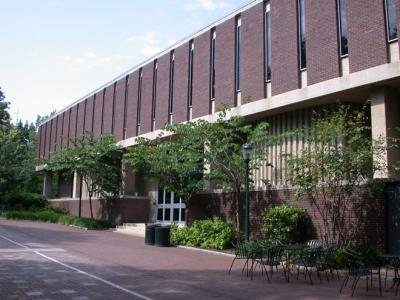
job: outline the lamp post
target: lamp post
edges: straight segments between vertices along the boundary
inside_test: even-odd
[[[249,165],[252,149],[252,148],[251,144],[247,143],[242,146],[243,156],[246,166],[245,188],[245,193],[244,214],[244,218],[245,218],[244,222],[245,240],[249,241],[250,232],[249,219]]]

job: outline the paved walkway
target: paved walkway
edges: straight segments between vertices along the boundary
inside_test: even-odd
[[[308,299],[350,299],[348,288],[341,296],[338,292],[340,282],[320,283],[316,280],[313,286],[303,279],[298,281],[293,280],[288,284],[281,275],[275,276],[271,284],[257,272],[253,281],[241,275],[241,263],[235,265],[230,276],[226,273],[233,258],[229,257],[179,248],[162,248],[145,246],[142,238],[106,231],[86,231],[54,224],[0,220],[0,299],[70,299],[77,300],[100,299],[244,299],[270,299],[274,300],[293,299],[299,300]],[[379,299],[377,284],[367,293],[365,289],[365,282],[360,281],[359,286],[354,299]],[[395,299],[394,292],[384,292],[384,299]]]

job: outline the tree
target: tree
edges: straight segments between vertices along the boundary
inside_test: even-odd
[[[385,143],[381,140],[375,140],[371,138],[371,131],[365,109],[358,111],[352,111],[350,106],[341,105],[333,112],[325,111],[320,114],[315,114],[313,118],[313,126],[305,129],[302,133],[307,132],[305,146],[296,156],[289,156],[288,162],[289,180],[296,190],[296,198],[309,200],[319,213],[324,225],[319,229],[321,238],[327,242],[341,243],[352,239],[352,226],[349,220],[353,209],[357,202],[362,187],[366,188],[374,173],[385,169],[386,167],[380,158],[385,150]]]
[[[239,209],[242,189],[245,181],[245,164],[242,154],[242,144],[251,142],[255,145],[272,143],[273,138],[267,135],[268,124],[263,122],[256,125],[246,124],[243,117],[228,117],[228,110],[223,110],[219,115],[218,119],[213,123],[202,120],[180,124],[167,125],[165,129],[170,137],[166,138],[163,133],[156,140],[139,139],[138,145],[132,148],[128,157],[128,161],[138,171],[146,171],[149,177],[157,179],[162,186],[182,197],[189,205],[193,195],[204,188],[206,182],[211,181],[217,187],[233,193],[237,228],[239,233],[240,225]],[[257,168],[265,161],[266,155],[265,151],[266,147],[255,147],[250,166],[251,171]]]
[[[121,168],[120,164],[121,148],[116,143],[115,137],[110,134],[106,134],[94,139],[92,133],[86,132],[83,135],[70,139],[72,146],[69,148],[62,146],[61,150],[53,155],[52,159],[47,164],[47,169],[51,171],[69,175],[76,173],[80,179],[81,185],[81,191],[79,197],[79,207],[78,214],[81,218],[82,188],[82,182],[86,186],[89,197],[89,201],[91,217],[93,219],[92,198],[95,194],[99,194],[103,197],[112,197],[119,194],[121,182]]]
[[[10,125],[10,116],[8,111],[10,102],[5,101],[5,96],[0,87],[0,126],[3,126]]]

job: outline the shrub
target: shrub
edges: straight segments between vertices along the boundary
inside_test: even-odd
[[[357,246],[349,246],[337,249],[332,255],[332,259],[335,268],[340,269],[346,269],[354,265],[354,261],[345,254],[344,251],[345,249],[349,249],[361,255],[363,258],[369,265],[376,266],[379,264],[379,259],[378,255],[379,255],[378,251],[374,248],[368,245],[359,245]]]
[[[170,236],[171,243],[177,245],[184,245],[204,248],[217,249],[224,249],[230,246],[231,242],[234,241],[236,235],[234,224],[231,220],[226,222],[216,218],[212,220],[202,220],[196,221],[189,227],[178,228],[177,226],[172,226]]]
[[[42,211],[33,212],[31,211],[9,211],[4,214],[7,219],[9,219],[39,221],[62,224],[65,225],[72,225],[84,228],[91,229],[106,229],[114,226],[109,221],[81,218],[64,213],[62,214],[46,210]]]
[[[3,199],[3,203],[6,205],[8,209],[15,210],[37,210],[43,208],[47,205],[47,201],[45,197],[39,194],[22,191],[14,191],[6,194]]]
[[[266,212],[262,217],[262,225],[261,229],[263,233],[265,233],[268,239],[274,242],[291,243],[304,242],[312,237],[310,221],[305,209],[297,206],[280,205],[273,208]]]

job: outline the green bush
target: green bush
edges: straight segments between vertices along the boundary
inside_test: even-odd
[[[91,229],[107,229],[113,227],[112,223],[107,221],[82,218],[63,213],[62,214],[46,210],[33,212],[31,211],[9,211],[4,213],[4,216],[8,219],[24,220],[39,221],[62,224],[65,225],[72,225],[84,228]]]
[[[349,246],[340,248],[335,251],[332,256],[332,260],[336,269],[346,269],[354,265],[354,261],[345,254],[345,249],[348,249],[352,251],[357,253],[362,256],[364,261],[368,264],[376,267],[379,263],[379,255],[378,251],[374,248],[368,245],[360,245],[356,246]]]
[[[47,205],[47,201],[45,197],[39,194],[22,191],[14,191],[6,194],[3,198],[3,202],[9,210],[37,210],[43,208]]]
[[[177,245],[182,245],[213,249],[224,249],[230,246],[231,242],[235,240],[236,234],[234,225],[232,221],[226,222],[218,218],[211,220],[202,220],[196,221],[189,227],[178,228],[176,225],[172,226],[170,236],[171,243]]]
[[[274,242],[293,243],[304,242],[312,238],[311,229],[311,225],[306,209],[296,206],[281,205],[273,208],[266,212],[262,217],[262,226],[261,228],[262,232],[266,234],[267,239]]]
[[[57,205],[49,205],[42,209],[44,210],[51,211],[55,213],[61,214],[65,214],[68,212],[65,209]]]

